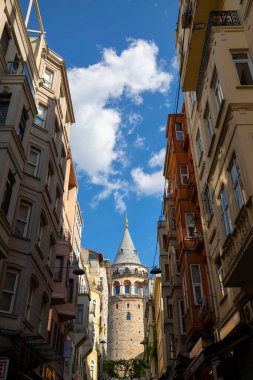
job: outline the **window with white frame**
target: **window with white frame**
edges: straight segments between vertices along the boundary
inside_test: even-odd
[[[45,87],[49,89],[52,89],[52,86],[54,74],[52,71],[46,68],[44,72],[43,81]]]
[[[221,212],[225,230],[226,236],[228,236],[233,231],[232,222],[228,205],[227,193],[224,187],[224,185],[221,190],[219,198],[220,200]]]
[[[206,129],[209,143],[212,141],[213,135],[214,133],[213,128],[213,124],[210,109],[208,103],[205,110],[205,112],[204,116]]]
[[[217,73],[217,71],[215,71],[213,77],[212,84],[212,88],[213,88],[216,105],[218,110],[220,109],[222,103],[224,98],[223,99],[223,94],[221,86]]]
[[[240,176],[240,172],[239,167],[237,163],[236,158],[234,157],[231,163],[230,168],[230,173],[233,187],[235,196],[236,197],[237,205],[239,210],[241,209],[244,203],[244,197],[243,195],[244,191],[241,180]]]
[[[31,212],[31,204],[21,201],[19,207],[18,214],[16,219],[15,228],[15,234],[21,237],[25,238],[27,237],[29,224]]]
[[[46,115],[47,111],[46,107],[45,107],[41,105],[39,105],[38,108],[38,113],[35,118],[34,121],[34,123],[38,126],[42,128],[45,128]]]
[[[212,202],[210,194],[210,190],[208,182],[205,186],[203,193],[203,197],[204,209],[206,217],[209,221],[210,216],[213,214],[213,209]]]
[[[178,141],[183,141],[183,134],[182,123],[175,123],[176,139]]]
[[[182,280],[182,284],[184,299],[185,310],[188,310],[189,309],[189,305],[188,290],[188,286],[187,282],[186,271],[183,273]]]
[[[183,299],[179,299],[178,302],[179,314],[179,318],[180,332],[181,334],[185,334],[185,321],[184,304]]]
[[[203,297],[203,291],[201,277],[200,269],[200,265],[198,264],[191,264],[190,267],[191,271],[192,285],[193,289],[194,301],[195,305],[200,305],[202,301]]]
[[[188,167],[187,165],[180,165],[180,172],[181,184],[183,185],[187,185],[188,183],[189,178]]]
[[[8,313],[12,313],[15,301],[17,290],[19,276],[19,272],[15,269],[7,268],[5,276],[5,278],[0,296],[0,311]]]
[[[29,157],[27,162],[26,171],[31,175],[35,177],[37,176],[39,164],[40,156],[40,151],[32,147],[30,149]]]
[[[253,72],[252,63],[250,59],[249,55],[247,51],[239,51],[237,52],[231,52],[232,58],[233,61],[236,69],[239,81],[241,86],[253,85]]]
[[[188,237],[193,237],[194,235],[196,225],[195,220],[195,214],[193,213],[185,213],[186,228],[187,236]]]
[[[200,134],[200,130],[198,129],[195,140],[197,155],[199,161],[200,159],[201,158],[203,153],[203,149],[202,142]]]

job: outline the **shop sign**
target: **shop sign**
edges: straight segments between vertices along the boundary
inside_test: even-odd
[[[223,339],[240,323],[240,316],[239,312],[236,312],[223,327],[220,331],[220,338]]]
[[[5,358],[0,358],[0,380],[6,380],[8,371],[9,363],[9,359]]]

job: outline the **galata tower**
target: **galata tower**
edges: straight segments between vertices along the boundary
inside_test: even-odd
[[[128,221],[126,217],[125,229],[124,234],[115,259],[111,267],[112,274],[111,289],[109,300],[108,341],[108,350],[107,357],[114,360],[121,359],[142,358],[144,347],[141,343],[144,338],[144,304],[148,294],[148,281],[149,277],[147,267],[141,264],[140,260],[130,234],[128,227]]]

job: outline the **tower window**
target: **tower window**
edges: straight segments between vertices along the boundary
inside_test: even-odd
[[[130,304],[127,304],[127,308],[130,308]]]
[[[126,320],[131,320],[131,313],[129,312],[127,312],[126,316]]]

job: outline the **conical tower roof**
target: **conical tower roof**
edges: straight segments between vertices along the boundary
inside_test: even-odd
[[[140,260],[130,234],[128,227],[128,220],[126,216],[126,221],[124,234],[118,250],[118,252],[114,261],[113,265],[122,264],[122,263],[135,264],[141,264]]]

